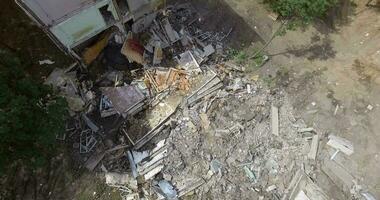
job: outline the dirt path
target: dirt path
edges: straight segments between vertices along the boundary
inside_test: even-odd
[[[275,75],[277,71],[289,75],[281,79],[292,97],[294,106],[302,117],[312,126],[317,127],[327,133],[333,133],[351,140],[354,144],[355,152],[350,158],[354,161],[351,166],[346,167],[356,172],[376,195],[380,198],[380,174],[378,173],[380,164],[380,107],[380,12],[374,9],[366,8],[363,2],[356,1],[357,5],[354,16],[350,17],[350,22],[340,27],[336,31],[330,30],[322,25],[311,27],[306,30],[291,32],[282,37],[277,37],[267,51],[272,57],[271,61],[261,69],[261,76]],[[225,0],[236,12],[240,14],[250,26],[254,27],[262,37],[270,36],[276,26],[269,18],[262,4],[248,0],[235,1]],[[334,113],[337,107],[336,116]]]

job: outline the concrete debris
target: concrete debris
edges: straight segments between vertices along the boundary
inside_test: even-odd
[[[224,66],[230,69],[230,70],[234,70],[239,72],[243,72],[245,71],[244,67],[242,67],[230,62],[226,62],[225,64],[224,62]]]
[[[205,181],[202,179],[200,178],[196,180],[196,181],[188,183],[186,185],[179,189],[179,192],[178,197],[180,198],[186,195],[200,187],[204,184],[205,184]]]
[[[222,164],[217,160],[215,159],[211,161],[210,166],[210,170],[214,173],[216,173],[221,172],[222,166]]]
[[[147,143],[151,140],[164,129],[166,125],[165,124],[174,113],[175,113],[176,109],[177,108],[173,108],[175,109],[169,110],[169,113],[165,113],[166,115],[159,121],[157,125],[156,125],[147,133],[135,143],[134,149],[137,150],[144,146]]]
[[[326,144],[344,153],[349,156],[350,155],[354,153],[354,148],[352,143],[348,140],[337,136],[331,135],[329,136],[329,140]]]
[[[140,200],[139,194],[137,193],[134,193],[130,194],[122,195],[123,199],[124,200]]]
[[[154,54],[153,61],[153,65],[157,65],[161,63],[161,61],[163,58],[163,53],[160,42],[157,42],[154,48]]]
[[[266,192],[270,192],[276,190],[277,188],[277,186],[276,185],[272,185],[268,187],[267,186]]]
[[[99,127],[95,125],[93,121],[88,118],[85,114],[82,114],[82,118],[85,123],[86,123],[87,127],[89,127],[92,131],[93,132],[95,133],[99,131]]]
[[[334,182],[336,184],[342,188],[348,190],[353,186],[355,178],[342,166],[334,161],[329,159],[325,159],[322,166],[321,167],[322,171],[328,175]]]
[[[311,200],[305,193],[302,189],[297,195],[294,200]]]
[[[55,62],[49,59],[47,59],[39,61],[39,65],[51,65],[55,63]]]
[[[215,50],[213,46],[211,45],[213,44],[211,44],[207,45],[205,48],[204,46],[202,57],[204,58],[209,56],[213,54],[214,52],[215,54]]]
[[[183,52],[180,56],[179,64],[181,68],[187,71],[193,72],[202,72],[198,63],[191,52],[189,51]]]
[[[180,38],[178,34],[172,27],[168,19],[166,19],[168,18],[164,19],[162,23],[163,23],[163,26],[166,32],[166,34],[168,37],[171,43],[172,44],[179,40]]]
[[[364,200],[376,200],[376,199],[372,194],[367,192],[364,192],[360,194],[366,199]]]
[[[249,84],[247,84],[246,89],[247,87],[247,92],[248,94],[252,94],[251,85]]]
[[[312,141],[311,145],[310,150],[307,156],[308,156],[308,159],[315,160],[316,160],[316,158],[318,151],[319,141],[319,137],[318,135],[314,135]]]
[[[245,67],[227,61],[223,42],[234,30],[229,27],[223,32],[202,31],[200,24],[205,20],[190,4],[175,4],[140,17],[132,26],[132,31],[140,37],[133,38],[131,32],[127,38],[122,37],[118,40],[124,40],[120,51],[126,58],[121,71],[109,70],[95,80],[89,80],[89,74],[78,66],[65,70],[55,69],[46,80],[46,84],[50,84],[67,99],[72,117],[68,120],[65,141],[73,143],[74,155],[79,168],[83,166],[91,171],[104,172],[107,184],[119,190],[123,199],[178,199],[188,195],[192,199],[308,199],[312,200],[329,199],[319,187],[316,176],[319,169],[325,172],[334,182],[342,187],[351,189],[356,179],[349,170],[345,169],[335,153],[332,160],[327,157],[325,143],[321,135],[293,116],[293,107],[282,90],[274,92],[261,84],[257,76],[244,76]],[[354,151],[353,145],[350,141],[330,134],[327,146],[351,156]],[[370,197],[364,190],[357,190],[355,194]],[[108,64],[109,68],[117,68],[112,64]]]
[[[208,95],[210,95],[220,89],[223,85],[221,82],[221,81],[215,72],[210,71],[207,75],[203,76],[201,81],[200,82],[201,85],[190,94],[187,98],[187,104],[190,105],[194,104],[194,103]]]
[[[255,174],[248,168],[250,167],[244,166],[243,168],[248,178],[253,182],[257,182]]]
[[[138,178],[136,177],[140,176],[144,177],[145,182],[146,181],[151,179],[156,175],[161,172],[164,166],[162,163],[163,163],[163,159],[167,156],[167,150],[165,147],[165,140],[158,142],[155,148],[151,151],[138,152],[136,151],[128,152],[128,158],[131,166],[133,177]]]
[[[106,184],[112,186],[125,185],[131,189],[133,190],[137,190],[137,180],[132,177],[128,174],[126,174],[112,173],[110,172],[105,174],[106,182]]]
[[[241,78],[237,78],[233,80],[232,84],[227,87],[226,89],[231,90],[235,92],[243,89],[244,85],[243,80]]]
[[[296,184],[293,185],[293,189],[288,198],[294,200],[298,199],[303,200],[301,199],[320,200],[326,200],[331,199],[326,194],[321,187],[320,187],[304,172],[299,173],[300,176],[298,176]],[[282,199],[286,199],[284,195]]]
[[[132,26],[132,29],[133,33],[140,33],[148,29],[153,22],[157,15],[157,12],[152,12],[154,13],[149,14],[144,17],[143,17],[136,21],[135,22]]]
[[[79,87],[77,83],[77,78],[75,77],[75,73],[71,72],[66,72],[66,70],[64,69],[59,69],[57,68],[53,70],[53,71],[47,78],[45,81],[45,84],[53,86],[54,89],[58,91],[61,95],[65,97],[68,103],[69,108],[73,111],[75,112],[79,112],[83,110],[85,105],[86,105],[86,99],[80,95],[83,93]]]
[[[85,166],[89,171],[93,171],[96,167],[101,161],[104,157],[105,155],[104,151],[103,153],[95,154],[94,154],[86,161]]]
[[[372,105],[368,105],[367,108],[369,111],[372,111],[374,107]]]
[[[309,132],[313,132],[314,130],[315,129],[311,127],[309,128],[302,128],[297,131],[300,133]]]
[[[271,128],[273,136],[274,135],[279,136],[279,112],[277,107],[272,105],[271,108],[271,120],[272,124]]]
[[[158,184],[160,191],[163,195],[166,198],[164,199],[173,200],[178,199],[178,194],[176,190],[173,185],[169,182],[165,180],[160,180]]]
[[[125,118],[128,116],[132,116],[141,110],[145,104],[144,102],[145,98],[144,94],[141,92],[139,88],[132,86],[123,86],[121,87],[116,87],[100,88],[104,96],[105,96],[109,99],[113,106],[115,110]]]

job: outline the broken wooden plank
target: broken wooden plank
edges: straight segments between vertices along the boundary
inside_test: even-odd
[[[151,151],[149,156],[154,157],[159,154],[163,151],[164,151],[167,149],[163,147],[166,147],[166,139],[165,139],[163,140],[162,140],[157,143],[155,148]]]
[[[350,155],[353,154],[354,150],[353,143],[348,140],[337,136],[331,135],[327,138],[329,138],[329,142],[328,140],[327,145],[328,145],[346,154],[346,155]]]
[[[142,162],[138,164],[138,166],[139,168],[144,170],[145,169],[149,168],[150,167],[159,161],[163,159],[167,156],[167,150],[166,150],[153,157],[150,158],[152,159],[146,162]],[[140,171],[139,169],[138,171]]]
[[[168,19],[169,18],[165,18],[163,21],[163,25],[166,33],[169,39],[172,44],[180,39],[178,34],[172,27]]]
[[[129,175],[130,174],[123,174],[117,173],[109,172],[105,174],[106,182],[107,185],[113,186],[122,185],[126,185],[131,189],[136,190],[138,189],[137,184],[137,180]]]
[[[145,104],[144,101],[146,98],[143,93],[138,87],[132,86],[124,86],[120,87],[104,87],[99,89],[102,91],[103,95],[107,96],[112,103],[112,104],[114,108],[118,113],[123,114],[123,117],[135,110],[139,110],[137,109],[140,108]]]
[[[326,158],[323,163],[321,167],[322,171],[333,180],[333,182],[339,186],[345,186],[345,188],[349,190],[352,187],[354,183],[355,178],[343,167],[339,164],[334,161],[329,159],[330,158]],[[344,185],[342,185],[338,183],[342,183]]]
[[[191,192],[201,186],[205,183],[205,180],[200,178],[201,179],[198,179],[194,182],[180,189],[179,188],[178,197],[180,198],[185,195]]]
[[[154,65],[156,65],[160,64],[162,59],[163,59],[163,53],[160,42],[156,42],[156,44],[154,48],[153,64]]]
[[[271,126],[272,134],[278,136],[279,136],[279,111],[278,107],[272,105],[271,108]]]
[[[161,172],[161,171],[164,167],[164,165],[160,165],[158,166],[144,175],[144,180],[147,181],[145,180],[150,180],[152,178],[160,172]]]
[[[215,54],[215,49],[212,44],[207,45],[205,48],[204,46],[202,57],[204,58],[209,56],[213,54],[214,52]]]
[[[94,154],[86,161],[85,166],[88,170],[93,171],[99,163],[104,157],[106,153],[104,152],[98,154]]]
[[[297,188],[304,175],[304,173],[300,170],[302,169],[298,169],[290,182],[290,183],[287,188],[286,191],[283,196],[281,200],[291,199],[296,191]],[[289,197],[288,199],[288,193],[290,192]],[[291,192],[289,191],[291,190]]]
[[[317,155],[319,143],[319,137],[316,133],[316,135],[314,135],[312,141],[310,150],[307,156],[309,158],[307,159],[315,160]]]
[[[308,128],[302,128],[297,131],[300,133],[309,132],[313,132],[314,130],[314,128],[310,127]]]
[[[109,153],[122,149],[128,148],[130,146],[128,145],[118,145],[114,147],[105,151],[105,153]]]
[[[133,141],[127,132],[123,127],[122,129],[121,129],[124,134],[125,134],[127,138],[131,143],[134,147],[135,144],[134,141]]]
[[[139,149],[152,139],[152,138],[164,129],[165,125],[165,124],[176,111],[178,105],[172,112],[156,126],[150,131],[140,139],[137,141],[134,147],[135,150],[137,150]]]

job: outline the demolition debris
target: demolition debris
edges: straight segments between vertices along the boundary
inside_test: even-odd
[[[126,57],[130,63],[136,63],[141,67],[130,72],[130,77],[126,78],[123,72],[111,69],[94,82],[84,78],[80,68],[73,66],[66,70],[55,69],[45,82],[51,84],[68,100],[72,118],[67,121],[67,137],[62,138],[73,143],[74,151],[80,165],[91,171],[105,173],[105,183],[119,190],[123,200],[142,199],[176,199],[191,195],[198,199],[243,199],[312,199],[330,199],[314,179],[319,161],[323,160],[321,168],[334,181],[344,183],[344,189],[352,192],[353,187],[358,188],[357,178],[352,175],[341,165],[339,156],[350,156],[355,152],[351,142],[337,136],[331,135],[327,138],[314,127],[308,127],[303,121],[292,114],[292,107],[283,93],[273,94],[254,79],[244,76],[245,68],[226,60],[227,56],[223,55],[223,41],[227,39],[233,29],[223,32],[202,31],[199,27],[200,20],[194,8],[188,3],[169,7],[146,15],[132,25],[132,32],[124,40],[120,53]],[[372,196],[364,188],[351,193],[355,196]],[[325,144],[335,150],[332,154],[321,150]]]

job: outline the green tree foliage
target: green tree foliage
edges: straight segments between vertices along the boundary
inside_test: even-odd
[[[39,82],[34,80],[25,73],[25,68],[29,65],[23,62],[16,56],[7,51],[0,49],[0,174],[5,169],[14,163],[21,163],[31,168],[41,166],[53,155],[55,148],[55,136],[63,131],[65,127],[64,121],[67,113],[67,104],[64,98],[55,96],[51,88]]]
[[[265,0],[265,2],[269,4],[272,10],[277,13],[282,17],[286,19],[290,19],[291,21],[290,25],[304,25],[308,24],[318,17],[323,17],[327,12],[331,8],[336,4],[336,0]]]
[[[267,48],[267,47],[273,40],[273,39],[279,35],[284,35],[287,30],[293,30],[300,26],[305,26],[311,23],[316,18],[322,17],[326,14],[328,10],[336,5],[337,0],[264,0],[264,3],[267,3],[273,11],[279,14],[283,21],[280,26],[262,48],[258,51],[252,56],[249,58],[257,58],[258,55]]]

